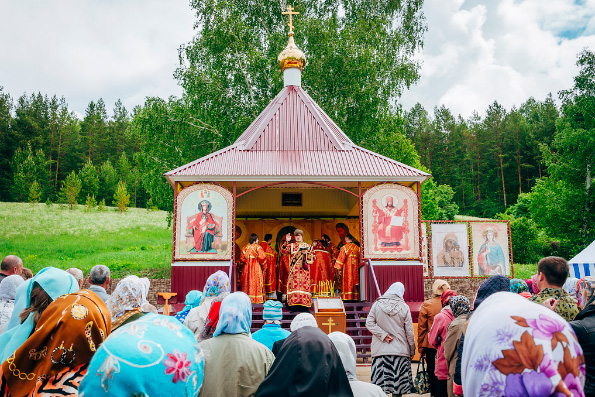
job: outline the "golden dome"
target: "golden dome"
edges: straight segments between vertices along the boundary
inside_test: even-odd
[[[299,49],[295,43],[293,36],[293,32],[290,32],[289,37],[288,43],[284,50],[279,54],[278,59],[279,65],[282,71],[288,68],[298,68],[302,71],[306,61],[305,54]]]

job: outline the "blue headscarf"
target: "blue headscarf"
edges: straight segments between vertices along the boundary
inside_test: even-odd
[[[234,292],[226,297],[222,302],[219,314],[219,320],[213,336],[216,337],[223,333],[229,334],[250,333],[252,318],[252,306],[249,296],[243,292]]]
[[[217,296],[221,293],[229,291],[229,278],[227,274],[220,270],[209,276],[205,285],[203,292],[204,298],[211,296]]]
[[[522,292],[529,292],[529,289],[527,284],[525,280],[515,278],[515,279],[510,280],[510,292],[516,293],[519,294]]]
[[[183,323],[190,310],[195,307],[199,306],[203,296],[202,292],[196,290],[192,290],[186,295],[185,302],[185,306],[175,317]]]
[[[118,328],[103,342],[91,360],[88,371],[79,388],[79,395],[106,396],[154,396],[161,395],[184,396],[197,396],[202,385],[204,373],[204,358],[200,348],[191,331],[171,317],[150,313],[139,319]]]
[[[30,306],[31,291],[35,285],[39,285],[49,296],[54,301],[60,296],[78,291],[79,287],[78,283],[74,277],[63,270],[51,267],[46,267],[38,272],[36,276],[31,279],[27,285],[24,309]],[[4,332],[0,337],[0,349],[2,349],[0,356],[0,362],[4,362],[9,357],[27,340],[34,328],[34,313],[31,313],[23,323]],[[15,314],[19,316],[20,312]]]

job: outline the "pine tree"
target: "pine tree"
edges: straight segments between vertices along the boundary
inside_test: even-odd
[[[81,181],[82,185],[81,193],[85,196],[91,196],[95,197],[98,193],[99,189],[99,177],[95,168],[92,162],[88,160],[84,166],[79,173],[79,177]]]
[[[39,183],[35,180],[30,184],[28,199],[29,203],[34,204],[38,203],[41,199],[41,188]]]
[[[118,185],[117,185],[115,194],[114,195],[114,199],[113,204],[118,207],[119,212],[126,212],[127,208],[130,203],[130,195],[127,190],[125,182],[119,181]]]
[[[73,209],[73,205],[78,203],[78,197],[80,193],[81,189],[81,181],[73,170],[62,183],[61,195],[63,200],[69,204],[71,210]]]
[[[85,204],[87,208],[87,210],[90,210],[97,206],[97,202],[94,195],[87,195],[86,202]]]

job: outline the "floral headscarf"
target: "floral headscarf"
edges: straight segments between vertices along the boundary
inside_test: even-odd
[[[465,395],[474,396],[510,395],[519,396],[584,396],[583,388],[585,381],[585,364],[582,350],[569,323],[553,311],[510,292],[498,292],[486,299],[471,318],[466,332],[462,360],[462,381]]]
[[[579,278],[569,277],[565,282],[563,286],[563,289],[567,291],[570,296],[576,298],[577,294],[577,286],[579,282]]]
[[[99,347],[89,366],[88,373],[81,384],[79,390],[80,397],[89,396],[157,396],[163,395],[180,396],[197,396],[203,381],[204,369],[204,358],[192,332],[174,318],[150,313],[119,328]]]
[[[538,284],[538,274],[536,274],[531,277],[532,285],[532,290],[534,291],[530,291],[534,294],[538,294],[540,292]]]
[[[514,278],[510,282],[510,292],[511,292],[519,294],[522,292],[528,292],[529,290],[527,283],[523,280]]]
[[[111,329],[111,319],[105,303],[95,294],[87,290],[82,290],[75,293],[59,297],[45,309],[36,325],[36,329],[26,341],[2,365],[2,371],[11,395],[15,396],[28,395],[35,386],[38,378],[48,378],[66,369],[89,363],[96,350],[110,333]]]
[[[243,292],[234,292],[228,296],[222,301],[219,313],[219,319],[213,336],[216,337],[223,333],[229,334],[250,333],[250,329],[252,321],[252,306],[249,296]]]
[[[209,276],[205,285],[203,292],[203,297],[218,296],[220,293],[229,291],[229,278],[227,274],[220,270]]]
[[[112,321],[114,321],[121,316],[127,311],[137,309],[139,312],[141,307],[146,301],[148,291],[144,282],[137,276],[132,275],[126,277],[119,282],[107,302],[107,304],[112,316]]]
[[[450,300],[449,304],[452,312],[455,318],[463,314],[467,314],[470,310],[470,303],[467,297],[460,295],[456,295],[458,296],[453,296]]]

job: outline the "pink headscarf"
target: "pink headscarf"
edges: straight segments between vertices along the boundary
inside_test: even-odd
[[[538,274],[536,274],[531,277],[533,293],[536,294],[538,294],[540,290],[539,289],[537,281],[538,281]]]

